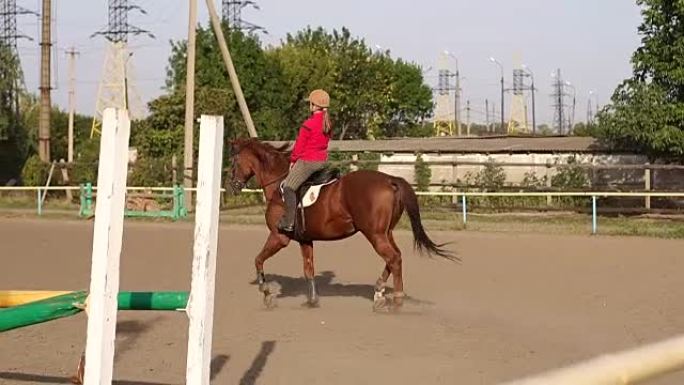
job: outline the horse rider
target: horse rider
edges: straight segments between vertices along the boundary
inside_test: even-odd
[[[301,126],[290,157],[290,171],[283,183],[283,195],[285,206],[285,212],[278,224],[279,230],[287,233],[294,231],[295,211],[297,203],[296,191],[313,173],[324,168],[328,157],[328,146],[332,133],[332,129],[328,114],[330,98],[327,92],[321,89],[313,90],[307,99],[311,115]]]

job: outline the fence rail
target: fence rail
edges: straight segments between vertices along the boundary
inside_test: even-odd
[[[684,192],[656,192],[652,191],[634,192],[596,191],[574,192],[562,192],[558,191],[546,192],[463,192],[456,191],[445,192],[416,191],[416,196],[449,197],[460,200],[462,208],[462,221],[465,226],[468,220],[468,197],[544,197],[548,198],[559,197],[591,198],[592,207],[591,213],[592,221],[592,234],[598,234],[598,198],[617,197],[646,198],[684,198]],[[16,187],[0,187],[0,193],[8,191],[35,191],[37,198],[37,214],[41,216],[45,197],[44,191],[57,191],[80,190],[80,187],[65,187],[59,186],[43,187],[20,186]],[[174,192],[174,187],[146,187],[134,186],[127,187],[127,191]],[[262,189],[245,189],[241,191],[247,193],[262,194]],[[197,191],[197,188],[187,188],[186,191]],[[220,188],[221,193],[226,192],[226,188]],[[93,186],[92,190],[97,190],[97,186]]]

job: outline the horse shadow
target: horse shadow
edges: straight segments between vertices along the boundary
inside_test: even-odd
[[[324,271],[316,275],[314,279],[319,297],[351,297],[360,298],[371,302],[374,300],[375,286],[370,284],[365,284],[349,283],[349,284],[333,282],[336,276],[334,272],[330,271]],[[274,274],[266,274],[266,282],[276,282],[280,287],[280,292],[277,298],[287,298],[305,295],[307,288],[305,279],[302,277],[293,277]],[[420,299],[407,295],[405,298],[405,302],[423,305],[433,305],[434,303],[430,301]],[[393,291],[392,287],[387,287],[385,291],[385,295],[390,295]],[[254,280],[249,283],[256,286],[258,281]]]

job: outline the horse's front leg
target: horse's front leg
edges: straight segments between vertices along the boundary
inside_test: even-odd
[[[278,294],[277,288],[266,282],[264,271],[264,262],[289,244],[289,238],[276,232],[271,232],[267,240],[262,249],[255,259],[255,265],[257,276],[257,282],[259,286],[259,291],[263,293],[264,297],[264,304],[269,308],[273,308],[276,304],[275,300]]]
[[[304,273],[307,285],[307,305],[310,307],[316,307],[319,305],[319,301],[315,283],[314,259],[313,250],[313,242],[301,242],[300,244],[303,261],[303,265]]]

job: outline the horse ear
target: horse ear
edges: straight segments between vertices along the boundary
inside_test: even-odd
[[[230,153],[233,155],[237,155],[240,151],[244,145],[245,143],[244,139],[238,138],[235,139],[227,141],[230,149]]]

